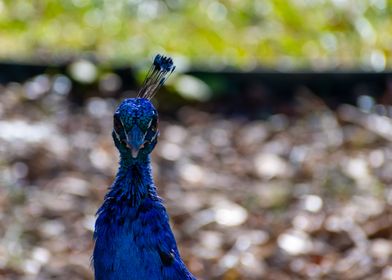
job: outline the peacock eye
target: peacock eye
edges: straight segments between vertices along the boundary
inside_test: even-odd
[[[150,125],[150,129],[155,132],[157,129],[157,119],[155,118],[153,119],[152,120]]]
[[[121,130],[119,129],[122,129],[122,125],[121,120],[120,120],[118,115],[114,115],[113,121],[113,125],[114,129],[117,133]]]
[[[120,139],[124,139],[124,128],[122,123],[118,114],[115,114],[113,120],[113,127],[115,132],[118,136]]]

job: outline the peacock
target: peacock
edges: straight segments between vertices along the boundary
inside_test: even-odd
[[[130,98],[123,100],[114,113],[112,137],[120,155],[119,169],[112,185],[105,196],[103,203],[97,212],[94,235],[95,244],[92,259],[96,280],[156,280],[161,279],[180,280],[196,279],[188,270],[181,258],[178,250],[175,238],[169,224],[169,218],[162,201],[158,195],[152,176],[150,161],[150,154],[156,145],[159,132],[157,127],[158,121],[158,114],[150,100],[174,70],[175,67],[171,58],[157,54],[155,59],[136,98]]]

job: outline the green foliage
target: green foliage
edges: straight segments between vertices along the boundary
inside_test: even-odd
[[[178,0],[39,0],[32,1],[18,0],[0,0],[0,58],[5,59],[30,59],[35,60],[52,59],[62,59],[84,52],[92,52],[104,61],[121,64],[140,60],[146,56],[151,56],[157,52],[166,52],[194,65],[202,67],[217,67],[232,66],[251,69],[259,65],[281,69],[308,68],[319,70],[331,68],[360,68],[381,71],[392,64],[392,33],[391,0],[362,0],[358,1],[344,0],[273,0],[269,1],[249,0],[194,1]]]

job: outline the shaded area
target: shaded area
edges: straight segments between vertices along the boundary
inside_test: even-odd
[[[377,73],[373,72],[330,72],[312,72],[308,71],[282,72],[265,69],[257,71],[242,72],[233,70],[212,71],[195,69],[184,72],[175,73],[174,81],[170,81],[170,96],[157,96],[163,106],[165,113],[170,114],[177,111],[179,107],[186,105],[200,105],[202,109],[227,115],[245,115],[251,118],[262,118],[274,113],[280,113],[293,114],[294,96],[302,91],[310,91],[320,97],[333,110],[341,103],[356,104],[359,97],[364,95],[373,97],[380,103],[387,105],[392,104],[392,73],[388,72]],[[69,92],[68,99],[72,102],[82,106],[88,98],[95,96],[118,97],[122,96],[125,90],[128,96],[135,96],[140,75],[133,67],[115,67],[99,64],[90,58],[80,58],[63,64],[41,65],[9,63],[0,63],[0,83],[21,82],[41,74],[65,76],[71,82]]]

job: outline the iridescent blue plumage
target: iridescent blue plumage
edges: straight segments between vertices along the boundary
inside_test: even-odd
[[[172,72],[174,67],[171,59],[159,55],[154,60],[153,69],[149,74],[138,98],[132,98],[124,100],[117,109],[114,115],[114,126],[112,134],[116,146],[120,153],[120,167],[114,182],[105,197],[103,205],[98,209],[94,235],[95,245],[93,256],[93,262],[96,280],[136,280],[147,279],[156,280],[195,279],[187,269],[180,257],[174,237],[169,224],[169,218],[160,198],[158,197],[152,177],[150,165],[150,154],[157,142],[158,131],[157,126],[158,116],[155,108],[148,99],[159,87],[162,79]],[[149,88],[144,88],[147,84]]]

